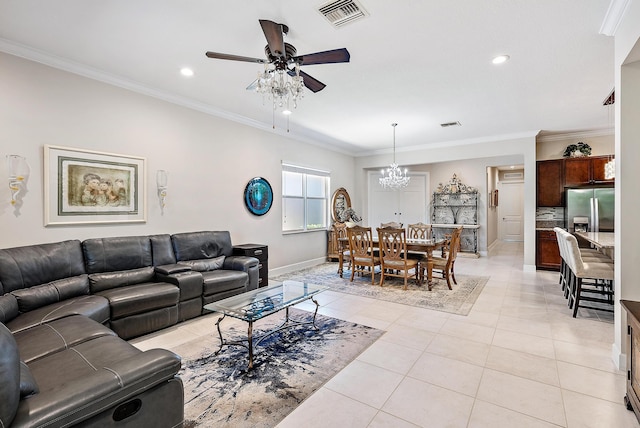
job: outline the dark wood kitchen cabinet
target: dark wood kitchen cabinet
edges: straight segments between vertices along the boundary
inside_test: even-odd
[[[559,207],[564,205],[564,164],[562,159],[557,160],[537,161],[537,207]]]
[[[536,265],[537,269],[555,270],[559,271],[561,264],[561,259],[556,234],[553,230],[536,230]]]
[[[640,373],[637,366],[640,362],[640,302],[625,300],[620,300],[621,306],[627,311],[627,334],[626,339],[627,371],[626,394],[624,400],[628,410],[633,410],[640,423]]]
[[[257,258],[259,261],[259,287],[266,287],[268,284],[268,246],[261,244],[242,244],[233,246],[233,255],[237,255],[253,257]]]
[[[595,157],[590,157],[568,158],[564,159],[564,185],[569,187],[574,186],[592,185],[596,184],[613,183],[616,179],[605,179],[604,174],[604,165],[614,156],[597,156]]]

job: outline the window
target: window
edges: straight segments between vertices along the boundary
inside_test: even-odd
[[[329,173],[324,171],[310,169],[291,165],[282,164],[282,232],[299,232],[326,229],[328,225],[328,205]]]

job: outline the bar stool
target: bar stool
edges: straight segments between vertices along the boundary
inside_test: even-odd
[[[614,269],[612,263],[594,262],[585,262],[581,255],[577,240],[574,236],[569,233],[563,233],[566,254],[567,258],[566,262],[570,270],[570,277],[568,281],[569,295],[569,300],[568,304],[569,308],[573,309],[573,316],[575,319],[579,307],[610,312],[613,312],[614,294]],[[605,307],[587,306],[581,305],[581,301],[585,301],[610,305],[612,308]],[[604,297],[593,297],[592,294],[598,294]]]

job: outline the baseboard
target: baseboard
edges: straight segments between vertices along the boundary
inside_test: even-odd
[[[487,253],[489,253],[497,246],[500,241],[496,239],[487,247]]]
[[[284,266],[277,268],[269,270],[269,277],[273,277],[284,274],[315,266],[325,263],[327,261],[326,256],[320,258],[309,260],[302,262]]]
[[[621,351],[615,343],[613,343],[612,346],[612,359],[618,370],[626,371],[627,361],[627,359],[626,354],[622,353]]]
[[[527,264],[523,265],[523,272],[536,272],[536,265],[530,265]]]

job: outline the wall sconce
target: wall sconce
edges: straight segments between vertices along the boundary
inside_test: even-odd
[[[156,178],[157,184],[157,191],[159,202],[161,209],[161,213],[164,213],[165,201],[167,194],[168,172],[164,170],[158,170]]]
[[[22,204],[22,198],[27,192],[27,183],[30,172],[30,168],[26,160],[26,158],[18,155],[8,155],[6,156],[9,186],[11,197],[10,204],[15,207],[15,212],[17,215]]]

